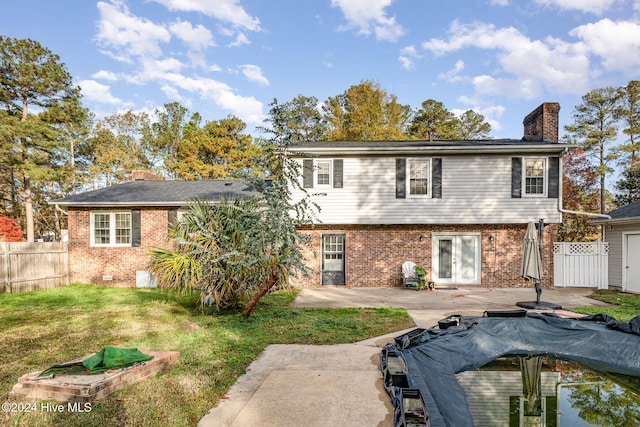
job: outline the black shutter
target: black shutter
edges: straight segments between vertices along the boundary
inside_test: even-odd
[[[511,198],[522,198],[522,158],[518,157],[512,157],[512,165],[511,188]]]
[[[303,160],[303,188],[313,188],[313,160],[308,159],[304,159],[306,160]]]
[[[396,198],[406,198],[406,158],[396,158]]]
[[[336,159],[334,160],[333,161],[333,187],[336,188],[343,188],[343,160],[341,159]]]
[[[131,210],[131,244],[133,247],[137,247],[141,246],[141,212],[138,208],[137,210]]]
[[[171,231],[174,227],[177,222],[177,209],[170,209],[167,211],[168,227],[168,231]]]
[[[559,198],[559,190],[560,168],[560,164],[559,157],[549,157],[549,165],[548,180],[549,178],[548,187],[548,198]]]
[[[442,158],[433,158],[432,161],[433,164],[432,169],[432,198],[442,198]]]

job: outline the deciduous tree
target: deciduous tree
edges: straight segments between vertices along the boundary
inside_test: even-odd
[[[240,119],[232,115],[224,119],[208,122],[201,128],[194,123],[186,128],[184,138],[178,146],[177,161],[174,172],[183,179],[219,179],[255,168],[260,149],[254,144],[251,136],[243,132],[247,125]]]
[[[488,139],[492,128],[483,115],[472,110],[467,110],[457,118],[457,122],[455,134],[455,139],[462,140],[471,140]]]
[[[17,223],[15,219],[10,218],[2,216],[0,219],[0,242],[19,242],[24,241],[23,232],[19,225]]]
[[[272,101],[267,119],[264,121],[269,125],[265,127],[259,129],[272,136],[275,132],[291,142],[310,141],[318,141],[326,138],[328,129],[322,114],[320,103],[317,98],[298,95],[293,100],[279,104],[276,98]]]
[[[152,148],[148,145],[148,141],[143,138],[143,132],[149,125],[149,116],[145,113],[137,113],[130,110],[124,113],[118,113],[105,117],[97,123],[91,141],[95,153],[91,172],[100,182],[100,186],[121,182],[129,178],[131,171],[139,169],[147,169],[151,167]]]
[[[409,106],[399,104],[395,95],[389,94],[376,83],[369,81],[365,81],[358,85],[352,86],[342,94],[328,99],[323,108],[325,118],[329,125],[328,140],[352,140],[356,141],[377,140],[392,140],[407,139],[406,128],[411,116],[411,110]]]
[[[486,121],[484,116],[472,110],[467,110],[459,116],[457,116],[446,108],[443,103],[432,99],[428,99],[422,103],[421,107],[415,114],[409,127],[409,132],[412,137],[427,140],[464,140],[487,139],[491,130],[491,125]]]
[[[591,163],[583,150],[579,148],[563,156],[563,169],[564,175],[562,184],[564,209],[580,212],[597,212],[599,207],[598,175],[596,169]],[[566,213],[563,217],[563,221],[560,227],[559,236],[561,241],[596,241],[600,236],[598,227],[588,223],[593,218],[589,216]]]
[[[153,157],[151,160],[156,170],[173,178],[177,177],[175,171],[177,167],[178,159],[178,151],[180,144],[184,137],[185,126],[188,124],[187,118],[189,110],[177,102],[164,104],[163,108],[156,109],[154,113],[156,120],[143,130],[145,140],[147,145],[152,148]]]

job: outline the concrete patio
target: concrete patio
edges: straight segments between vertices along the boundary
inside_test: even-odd
[[[379,364],[380,349],[406,330],[391,334],[352,344],[325,346],[283,345],[271,345],[251,364],[244,375],[238,379],[225,398],[200,421],[200,427],[289,426],[393,426],[393,407],[383,385]],[[427,328],[436,325],[437,321],[452,314],[481,315],[488,310],[518,309],[516,302],[535,300],[536,294],[533,288],[480,288],[438,289],[434,291],[419,291],[395,288],[320,288],[303,290],[291,305],[295,307],[370,307],[406,308],[418,327]],[[541,299],[561,305],[564,309],[555,311],[559,316],[575,316],[568,308],[580,306],[606,306],[606,304],[588,297],[592,289],[576,288],[552,288],[543,290]]]

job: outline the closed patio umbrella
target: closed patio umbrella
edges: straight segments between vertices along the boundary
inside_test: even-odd
[[[535,226],[534,222],[529,222],[525,235],[523,255],[521,267],[521,276],[528,281],[534,281],[537,296],[536,301],[526,302],[519,302],[515,305],[525,308],[532,309],[561,309],[560,305],[540,301],[540,296],[542,292],[540,282],[543,277],[542,263],[542,259]],[[543,223],[541,219],[540,224],[540,234],[542,231]]]
[[[524,242],[524,249],[521,267],[521,275],[525,280],[530,281],[538,282],[543,278],[542,261],[539,249],[537,235],[535,226],[533,222],[529,222],[525,235]]]
[[[530,355],[528,356],[519,356],[520,366],[523,385],[524,407],[524,416],[531,419],[524,425],[541,425],[542,407],[541,402],[542,398],[541,387],[542,357]]]

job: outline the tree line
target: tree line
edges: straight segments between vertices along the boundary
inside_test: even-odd
[[[565,127],[564,142],[577,144],[579,148],[565,156],[563,190],[565,208],[572,210],[605,213],[615,208],[640,200],[640,81],[633,80],[620,87],[607,87],[591,90],[582,97],[582,102],[574,108],[572,115],[573,122]],[[560,231],[562,239],[575,241],[596,239],[599,234],[596,227],[589,224],[589,217],[566,214]],[[613,194],[607,190],[607,182],[616,169],[620,172],[619,178],[613,186],[614,190]]]
[[[83,105],[81,88],[73,85],[72,77],[60,57],[36,41],[0,36],[0,204],[0,216],[15,219],[26,232],[28,241],[52,232],[59,237],[64,217],[46,202],[50,200],[128,180],[132,170],[150,170],[163,177],[171,179],[218,179],[249,172],[261,176],[271,173],[264,152],[274,138],[291,142],[306,140],[465,139],[487,138],[491,128],[482,116],[470,110],[459,116],[447,110],[441,102],[426,100],[418,110],[399,103],[395,95],[389,94],[375,82],[364,81],[323,102],[314,97],[300,95],[284,103],[272,102],[264,125],[258,129],[259,135],[251,136],[246,130],[246,125],[240,118],[233,116],[207,121],[197,112],[193,112],[176,102],[165,104],[150,115],[143,112],[128,111],[99,118]]]
[[[395,95],[387,92],[376,82],[365,80],[324,101],[312,96],[299,95],[285,103],[274,99],[269,108],[265,122],[254,135],[249,134],[245,123],[235,115],[209,121],[176,102],[165,104],[151,113],[128,111],[98,118],[82,104],[82,88],[73,85],[72,78],[61,58],[36,41],[0,36],[0,215],[16,220],[26,232],[28,240],[53,233],[58,238],[64,225],[64,216],[47,202],[54,199],[128,180],[133,170],[150,170],[167,179],[216,179],[245,174],[264,176],[273,173],[273,156],[264,155],[276,144],[283,142],[357,140],[473,140],[490,138],[491,126],[482,115],[471,110],[456,115],[437,100],[427,99],[416,109],[400,103]],[[568,156],[565,190],[572,189],[565,199],[565,207],[578,210],[604,211],[616,203],[623,204],[638,199],[638,129],[638,95],[640,83],[632,81],[624,87],[596,89],[583,97],[583,103],[575,108],[572,124],[566,127],[566,142],[578,143],[582,150]],[[616,165],[623,170],[614,199],[607,193],[604,182]],[[584,223],[569,225],[563,233],[568,238],[585,237],[589,232],[575,230],[589,225]],[[621,131],[625,141],[615,146]]]

